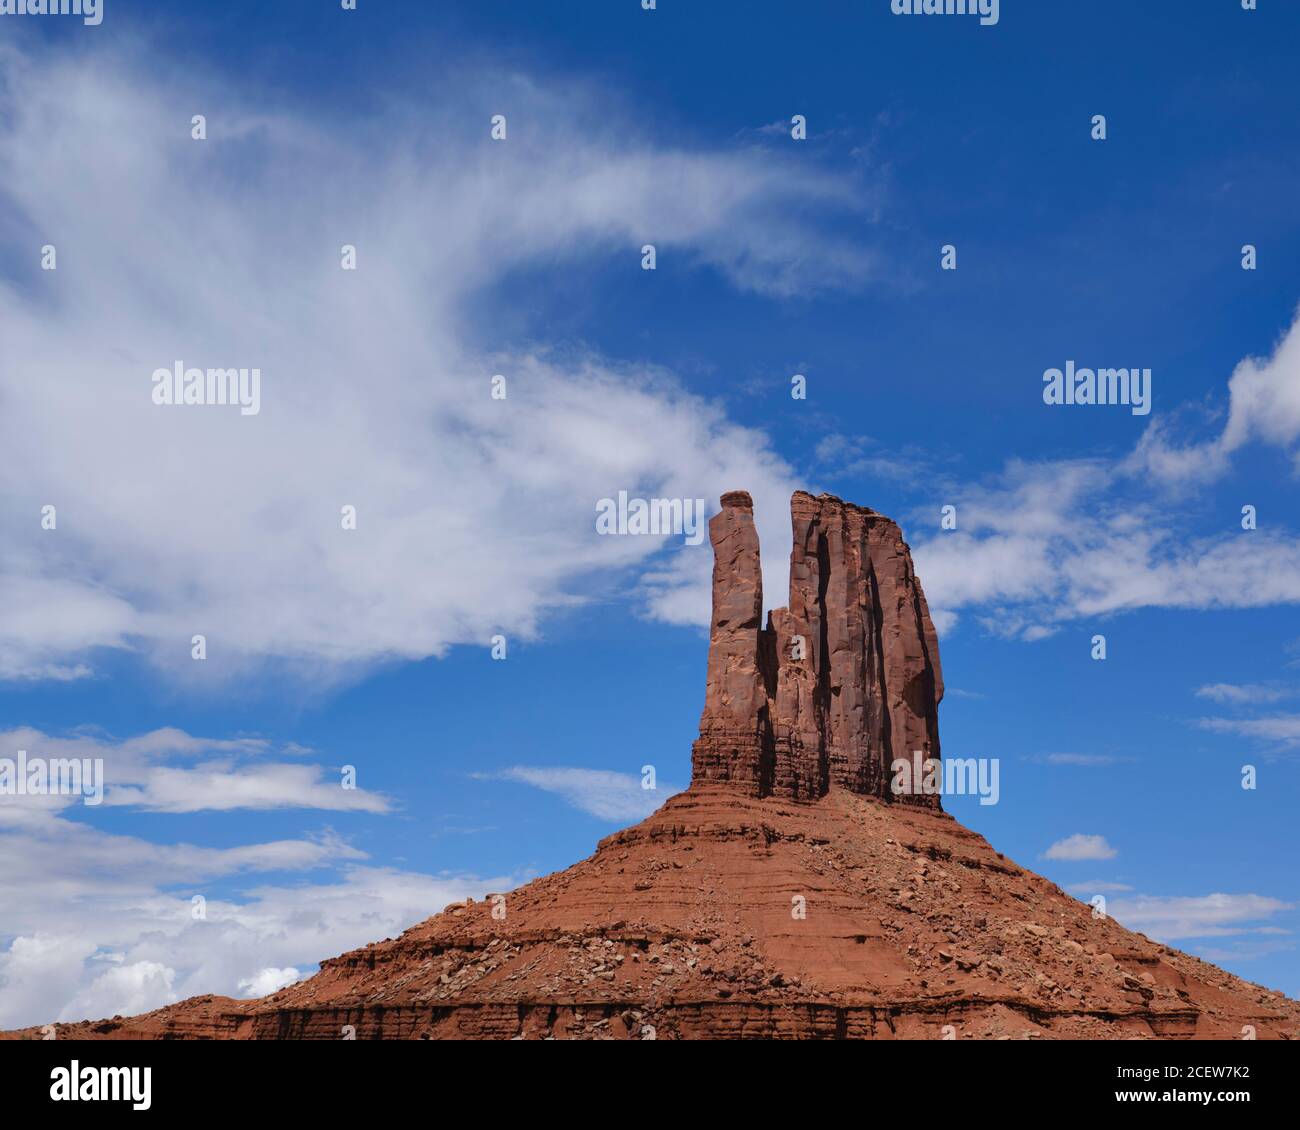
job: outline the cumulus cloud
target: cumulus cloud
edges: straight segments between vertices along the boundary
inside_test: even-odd
[[[1119,853],[1107,841],[1104,836],[1089,834],[1074,834],[1052,844],[1043,855],[1045,859],[1068,861],[1108,860],[1113,858]]]
[[[238,987],[242,994],[250,998],[267,996],[301,979],[301,975],[297,969],[292,967],[281,969],[267,966],[252,977],[239,980]]]
[[[248,993],[295,969],[409,925],[459,898],[515,885],[506,878],[485,884],[472,877],[432,877],[365,865],[366,855],[328,829],[300,837],[211,847],[190,843],[164,843],[101,829],[85,818],[104,809],[82,807],[74,796],[3,796],[0,804],[0,933],[0,1027],[140,1012],[201,992]],[[172,813],[210,810],[292,808],[386,812],[388,799],[326,781],[319,766],[267,759],[309,752],[294,746],[283,750],[260,738],[206,739],[169,727],[117,741],[92,730],[58,738],[27,728],[0,733],[0,750],[10,757],[19,748],[46,758],[102,758],[108,786],[104,803]],[[240,889],[240,884],[319,871],[332,872],[333,881]]]
[[[642,819],[654,812],[666,799],[680,790],[675,786],[659,784],[655,789],[645,789],[639,776],[609,771],[559,767],[531,767],[515,766],[490,775],[494,778],[527,784],[562,797],[570,805],[601,819],[617,822]]]
[[[175,970],[157,961],[137,961],[129,964],[111,965],[77,993],[62,1011],[74,1017],[102,1017],[116,1015],[128,1015],[150,1010],[177,999],[174,992]]]
[[[1,552],[0,677],[74,679],[94,669],[97,648],[134,650],[174,677],[216,680],[272,662],[320,683],[381,661],[423,658],[501,632],[529,639],[547,611],[585,600],[591,577],[647,576],[637,590],[648,614],[672,623],[707,623],[709,547],[669,547],[663,538],[594,536],[596,501],[616,493],[708,499],[739,486],[753,492],[770,561],[783,563],[793,474],[765,440],[651,366],[601,357],[578,343],[559,351],[538,342],[498,289],[519,271],[596,269],[615,260],[637,265],[642,242],[773,297],[859,284],[871,274],[870,254],[820,231],[813,217],[860,208],[860,185],[777,152],[741,147],[705,152],[655,144],[626,122],[609,123],[605,102],[509,76],[457,75],[415,107],[392,106],[387,131],[280,113],[195,75],[168,76],[129,57],[29,57],[5,48],[7,112],[0,121],[0,194],[7,218],[0,240],[16,271],[0,280],[0,441],[16,474],[0,485]],[[176,363],[261,369],[261,411],[154,405],[151,374]],[[470,107],[483,90],[514,106],[508,142],[492,143]],[[194,143],[173,110],[201,103],[211,123],[209,141]],[[37,249],[55,244],[59,269],[39,271]],[[207,636],[207,661],[190,660],[192,635]],[[358,270],[340,270],[342,245],[356,246]],[[507,377],[507,400],[490,398],[491,375]],[[40,529],[42,506],[57,506],[57,529]],[[356,530],[342,529],[341,507],[357,507]]]
[[[1296,317],[1268,357],[1246,357],[1236,366],[1229,380],[1229,405],[1226,423],[1220,435],[1204,443],[1180,443],[1165,426],[1152,425],[1144,434],[1132,458],[1131,467],[1144,469],[1158,478],[1172,482],[1183,480],[1203,481],[1217,477],[1227,469],[1232,454],[1251,442],[1273,445],[1292,454],[1300,471],[1300,350],[1300,315]]]
[[[426,875],[366,864],[364,854],[332,834],[219,848],[149,842],[137,837],[100,831],[55,809],[1,803],[0,808],[0,917],[9,944],[0,948],[0,1028],[135,1013],[200,993],[245,995],[272,982],[271,971],[310,970],[321,959],[396,933],[451,903],[513,888],[518,880],[510,876]],[[313,883],[306,875],[321,870],[329,876]],[[203,896],[202,915],[195,915],[195,895]]]

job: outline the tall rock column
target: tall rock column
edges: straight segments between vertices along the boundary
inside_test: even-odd
[[[887,756],[881,767],[887,775],[893,758],[910,759],[916,751],[938,760],[940,749],[937,709],[944,692],[937,637],[921,584],[915,573],[910,552],[897,525],[879,516],[866,527],[866,544],[873,564],[879,627],[878,645],[884,682],[882,704],[887,714]],[[914,797],[913,802],[939,807],[939,797]]]
[[[692,780],[737,782],[757,795],[770,789],[771,753],[767,681],[763,672],[767,641],[762,630],[763,595],[758,536],[754,526],[751,495],[735,490],[721,496],[722,510],[710,520],[710,538],[715,556],[712,584],[712,614],[705,704],[701,720],[700,736],[692,748]]]
[[[874,511],[825,494],[817,498],[797,491],[792,500],[793,541],[790,604],[817,639],[811,658],[821,716],[816,736],[806,731],[801,740],[806,749],[819,739],[823,770],[830,785],[863,794],[890,798],[891,763],[897,758],[910,759],[915,751],[927,757],[939,757],[937,706],[943,694],[936,636],[907,545],[897,524]],[[784,704],[779,695],[774,728],[781,732]],[[938,805],[937,797],[906,797],[917,804]],[[792,662],[783,652],[777,686],[785,681],[785,664]]]

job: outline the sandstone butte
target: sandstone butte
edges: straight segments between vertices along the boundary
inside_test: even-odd
[[[886,777],[894,756],[939,756],[937,710],[943,691],[937,639],[908,547],[894,521],[829,495],[794,494],[789,603],[763,622],[759,547],[748,493],[727,493],[709,528],[715,557],[707,690],[690,785],[642,823],[604,838],[590,858],[507,894],[450,906],[400,935],[324,961],[315,976],[252,1002],[204,995],[141,1016],[57,1025],[58,1038],[279,1039],[613,1038],[1180,1039],[1300,1038],[1300,1004],[1125,928],[1005,857],[942,811],[936,797],[893,797]],[[9,1034],[38,1039],[39,1029]]]

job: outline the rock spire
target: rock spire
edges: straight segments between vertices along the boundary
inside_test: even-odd
[[[788,603],[762,622],[763,601],[759,547],[750,494],[737,490],[721,496],[722,509],[709,523],[715,556],[706,700],[693,756],[693,782],[731,782],[752,795],[814,800],[833,789],[938,807],[938,796],[895,796],[889,787],[893,760],[940,757],[937,712],[943,689],[936,634],[908,547],[897,524],[877,512],[830,496],[795,492],[791,504],[793,535]]]

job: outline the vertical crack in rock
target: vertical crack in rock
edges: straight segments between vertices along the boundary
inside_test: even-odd
[[[793,536],[788,605],[772,612],[762,629],[761,564],[750,495],[730,491],[709,527],[714,552],[713,607],[705,709],[693,754],[693,781],[729,781],[754,794],[812,800],[832,789],[939,807],[938,796],[893,796],[890,767],[896,758],[939,758],[938,706],[943,690],[936,635],[909,550],[896,523],[874,511],[828,496],[795,492],[791,504]]]

